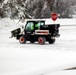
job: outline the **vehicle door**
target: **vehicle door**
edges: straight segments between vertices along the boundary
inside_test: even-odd
[[[27,22],[26,26],[25,27],[25,35],[29,38],[30,38],[32,33],[33,33],[34,29],[34,22]]]

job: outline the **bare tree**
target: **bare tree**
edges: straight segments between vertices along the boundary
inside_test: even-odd
[[[64,0],[49,0],[48,5],[50,6],[50,10],[53,12],[55,12],[59,14],[60,14],[60,18],[69,18],[71,16],[68,16],[72,13],[70,13],[70,9],[71,5],[70,6],[70,1],[66,0],[62,1]]]
[[[6,4],[5,1],[6,0],[0,0],[0,10],[1,8],[0,15],[1,17],[5,17],[16,18],[25,18],[23,19],[28,18],[50,18],[50,14],[53,12],[55,12],[59,14],[60,16],[60,18],[69,18],[70,16],[68,15],[70,15],[74,12],[70,12],[73,11],[71,9],[75,6],[76,2],[76,0],[7,0]]]

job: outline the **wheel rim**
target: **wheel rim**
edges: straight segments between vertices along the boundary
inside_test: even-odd
[[[22,43],[24,43],[24,38],[22,36],[20,39],[21,44]]]
[[[43,43],[43,39],[41,38],[40,37],[38,41],[40,45],[41,44]]]

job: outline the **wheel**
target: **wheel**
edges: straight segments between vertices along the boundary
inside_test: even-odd
[[[49,38],[48,42],[50,43],[48,44],[54,44],[55,42],[55,37],[54,39],[50,38]]]
[[[38,39],[38,43],[42,45],[43,43],[44,45],[46,41],[45,37],[39,37]]]
[[[22,44],[26,43],[26,41],[24,37],[22,35],[19,39],[19,42]]]

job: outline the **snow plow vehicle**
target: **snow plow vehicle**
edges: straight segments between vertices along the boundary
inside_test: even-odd
[[[15,39],[18,39],[21,44],[27,43],[25,42],[27,41],[31,41],[29,42],[33,43],[37,41],[39,44],[43,45],[41,44],[45,44],[46,41],[50,43],[48,44],[52,44],[55,43],[56,38],[55,40],[55,38],[60,36],[59,31],[60,24],[47,24],[46,26],[45,21],[46,20],[34,20],[30,19],[32,20],[27,20],[25,27],[24,28],[22,33],[20,28],[19,28],[15,30],[11,31],[12,36],[15,37],[17,38]]]

